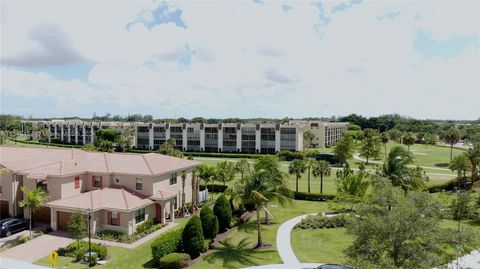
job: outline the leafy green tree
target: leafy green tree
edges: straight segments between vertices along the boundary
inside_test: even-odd
[[[215,177],[217,181],[222,182],[225,187],[226,183],[231,181],[235,178],[236,170],[235,164],[231,162],[227,161],[222,161],[217,163]]]
[[[470,168],[470,162],[466,154],[462,154],[457,156],[453,158],[449,166],[449,168],[453,171],[457,171],[458,175],[458,183],[460,186],[460,182],[465,182],[466,178],[466,173]]]
[[[219,226],[220,231],[226,231],[230,226],[232,215],[232,210],[229,202],[225,196],[225,195],[221,194],[217,199],[214,205],[213,211],[216,217],[218,218]]]
[[[377,172],[378,176],[389,179],[393,186],[399,186],[406,192],[410,190],[415,190],[421,188],[425,186],[425,181],[428,180],[424,172],[420,167],[412,168],[408,167],[413,163],[413,158],[412,154],[401,146],[396,146],[391,149],[381,169]]]
[[[333,151],[335,153],[336,157],[340,162],[340,165],[343,166],[343,164],[347,162],[347,160],[353,157],[354,150],[355,146],[354,145],[353,139],[352,137],[347,135],[346,137],[345,135],[338,139],[337,143],[334,148]]]
[[[197,258],[204,249],[204,239],[201,221],[199,216],[194,215],[187,223],[183,231],[182,237],[183,247],[186,253],[187,253],[193,258]]]
[[[305,165],[304,160],[300,159],[294,159],[294,160],[290,162],[288,169],[289,174],[294,174],[296,177],[296,192],[298,192],[298,183],[301,176],[305,171],[306,169]]]
[[[456,246],[457,254],[456,252],[457,260],[458,264],[459,251],[462,247],[462,242],[461,235],[462,237],[461,225],[461,221],[469,219],[475,215],[475,209],[473,205],[471,197],[469,192],[461,192],[457,193],[455,199],[452,200],[450,206],[450,210],[452,213],[452,218],[458,221],[457,230],[457,239]]]
[[[410,146],[415,144],[417,138],[416,137],[413,133],[409,132],[408,132],[403,136],[402,141],[402,143],[406,145],[408,150],[409,152],[410,150]]]
[[[397,142],[400,142],[403,134],[402,133],[399,129],[393,128],[395,129],[392,129],[387,132],[390,138],[391,139]]]
[[[468,149],[466,155],[470,162],[471,174],[472,185],[478,177],[478,171],[477,169],[480,165],[480,142],[473,142],[472,147]]]
[[[430,133],[426,133],[424,138],[424,142],[426,146],[431,145],[435,145],[437,142],[437,136],[434,134]]]
[[[381,144],[382,142],[378,133],[376,130],[368,129],[366,129],[365,132],[364,138],[360,144],[360,156],[365,157],[366,159],[366,164],[368,165],[369,158],[377,158],[380,156],[381,152]]]
[[[165,141],[166,142],[162,144],[159,149],[159,153],[162,154],[169,156],[181,158],[183,158],[183,152],[175,148],[176,144],[176,140],[172,138],[169,138],[169,139]]]
[[[312,142],[315,137],[314,133],[312,131],[308,130],[307,131],[303,133],[303,138],[306,146],[304,147],[309,148],[312,146]]]
[[[313,166],[312,173],[314,177],[319,177],[320,179],[320,193],[323,194],[323,177],[325,176],[329,176],[331,172],[331,168],[330,164],[326,161],[325,160],[321,160],[314,163],[316,164]]]
[[[351,204],[351,209],[353,209],[353,204],[359,202],[364,197],[369,186],[368,173],[362,171],[355,174],[348,164],[341,170],[337,171],[337,178],[336,182],[337,188],[337,192],[339,195],[339,201],[345,201]]]
[[[452,161],[453,157],[453,145],[455,145],[460,139],[460,133],[458,129],[454,127],[453,127],[449,129],[444,133],[443,140],[450,145],[450,161]]]
[[[243,179],[245,174],[250,170],[250,165],[247,159],[241,159],[236,163],[235,168],[238,173],[240,173],[241,179]]]
[[[384,132],[380,134],[380,139],[384,146],[384,156],[386,160],[387,157],[387,143],[389,142],[390,138],[388,132]]]
[[[28,208],[29,214],[29,227],[30,235],[29,233],[30,239],[32,236],[32,220],[33,216],[32,214],[41,208],[46,201],[48,200],[49,196],[47,192],[43,189],[39,187],[32,191],[28,190],[28,188],[22,186],[21,190],[23,193],[24,199],[20,201],[19,202],[19,206],[23,208],[24,207]]]
[[[110,152],[111,151],[116,147],[121,137],[121,131],[116,129],[107,128],[105,129],[99,129],[95,134],[94,145],[99,148]]]
[[[353,243],[346,250],[348,263],[357,268],[384,268],[388,269],[399,268],[431,268],[441,264],[437,254],[440,250],[438,239],[441,232],[440,225],[440,205],[431,198],[426,192],[410,192],[405,195],[398,189],[387,183],[381,189],[372,193],[368,200],[361,204],[356,214],[361,217],[351,218],[347,225],[347,230],[353,237]]]
[[[206,206],[203,206],[200,212],[200,217],[202,225],[203,234],[206,239],[214,239],[218,233],[219,231],[219,225],[218,218],[214,215],[213,211],[209,206],[205,205]]]
[[[206,187],[207,188],[210,181],[212,181],[214,177],[216,174],[215,168],[207,165],[205,164],[201,164],[197,169],[198,177],[202,180],[203,180]]]
[[[70,216],[70,219],[68,223],[68,230],[72,238],[76,240],[77,242],[77,250],[81,249],[80,248],[80,240],[85,237],[87,230],[85,218],[83,214],[79,211],[77,211]]]
[[[269,214],[268,207],[268,203],[272,201],[277,201],[281,206],[285,206],[287,202],[290,202],[292,196],[282,175],[278,159],[271,156],[260,157],[255,164],[251,173],[242,180],[238,180],[232,188],[227,191],[232,195],[234,207],[238,208],[242,205],[255,205],[256,210],[257,228],[257,247],[261,247],[264,245],[261,233],[261,223],[260,214],[262,209],[266,211],[266,214]]]

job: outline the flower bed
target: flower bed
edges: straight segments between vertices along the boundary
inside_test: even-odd
[[[345,214],[341,214],[330,216],[325,216],[318,214],[319,215],[308,216],[299,223],[293,228],[298,229],[321,229],[338,228],[345,227],[347,220]]]
[[[166,226],[165,224],[155,223],[153,219],[149,219],[140,224],[137,227],[137,231],[130,235],[124,234],[126,233],[110,230],[106,230],[99,232],[95,234],[94,238],[102,240],[118,242],[123,243],[131,243],[136,241],[147,235],[152,233]]]

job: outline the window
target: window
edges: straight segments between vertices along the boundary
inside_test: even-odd
[[[109,212],[110,217],[109,220],[109,224],[113,226],[120,226],[120,214],[117,212]]]
[[[76,176],[74,180],[75,188],[76,189],[80,188],[80,177],[78,176]]]
[[[145,208],[141,208],[143,209],[136,210],[134,213],[135,218],[135,222],[138,223],[143,222],[145,219]]]
[[[173,173],[172,175],[171,173],[170,184],[171,185],[173,185],[177,183],[177,173]]]
[[[136,190],[142,190],[142,184],[143,182],[142,178],[136,178]]]
[[[92,186],[95,187],[101,188],[102,186],[102,176],[92,176]]]

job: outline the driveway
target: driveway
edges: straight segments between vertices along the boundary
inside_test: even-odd
[[[14,241],[18,238],[22,236],[28,236],[30,232],[28,231],[30,230],[23,230],[23,231],[10,235],[12,236],[6,237],[1,237],[0,240],[0,247],[2,247]],[[39,223],[32,228],[32,231],[42,231],[47,230],[45,229],[49,227],[47,225]]]
[[[26,243],[17,246],[4,251],[1,254],[2,258],[8,258],[31,263],[48,255],[54,250],[58,249],[60,247],[64,247],[74,241],[73,239],[69,238],[67,233],[63,232],[55,231],[48,234],[43,235],[26,242]]]

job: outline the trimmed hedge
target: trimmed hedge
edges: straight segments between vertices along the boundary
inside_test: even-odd
[[[232,217],[232,212],[230,204],[226,197],[222,193],[217,199],[214,206],[213,210],[216,217],[218,218],[219,226],[220,231],[226,231],[226,229],[230,228],[230,225]]]
[[[204,185],[200,185],[200,191],[206,190],[204,189],[207,188],[209,192],[222,193],[228,188],[228,186],[220,184],[208,184],[207,186],[203,184]]]
[[[175,252],[167,255],[161,258],[159,262],[159,267],[162,269],[178,269],[183,268],[188,266],[189,262],[191,259],[189,255],[185,253],[175,253]]]
[[[336,196],[332,194],[324,194],[312,193],[298,192],[294,192],[294,199],[297,200],[316,201],[322,201],[331,200],[335,198]]]
[[[151,246],[151,249],[154,262],[158,265],[160,263],[160,259],[165,256],[169,254],[177,251],[181,249],[182,241],[182,237],[183,229],[178,229],[173,231],[170,231],[162,235],[153,242]]]
[[[296,224],[294,228],[297,229],[325,229],[345,227],[346,223],[347,222],[344,214],[341,214],[330,217],[326,217],[319,214],[319,215],[312,216],[308,216],[301,221],[300,223]]]
[[[191,257],[194,258],[198,257],[201,252],[205,250],[205,244],[200,217],[194,215],[188,222],[184,228],[182,236],[183,248],[186,253],[190,254]]]
[[[218,233],[219,229],[219,225],[218,218],[214,215],[213,211],[209,206],[205,205],[201,210],[200,213],[200,217],[202,225],[203,234],[206,239],[214,239],[215,237]]]

